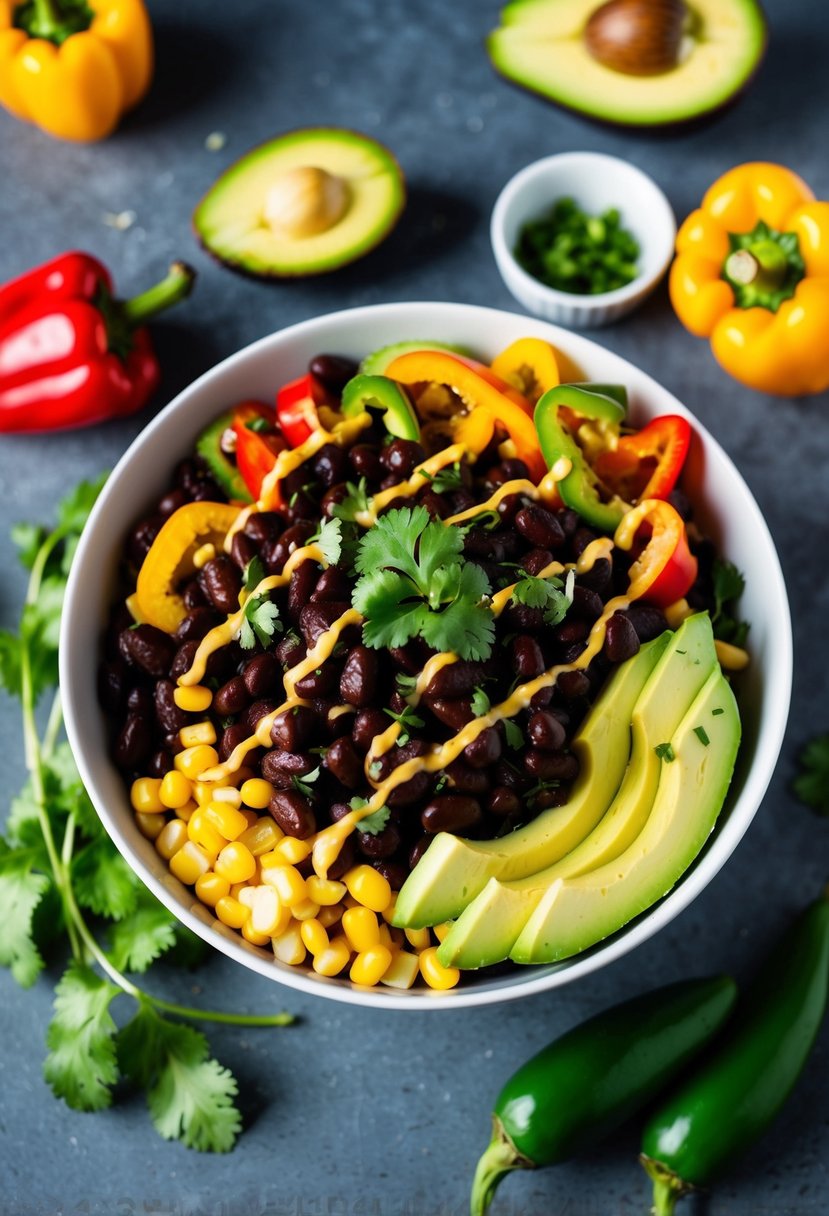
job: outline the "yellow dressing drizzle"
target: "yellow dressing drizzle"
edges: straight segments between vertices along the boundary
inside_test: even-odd
[[[408,479],[373,496],[370,501],[366,510],[355,514],[355,521],[362,526],[369,527],[375,523],[380,512],[385,506],[396,498],[412,496],[430,482],[431,478],[446,466],[459,462],[468,452],[464,444],[453,444],[432,456],[417,466]]]

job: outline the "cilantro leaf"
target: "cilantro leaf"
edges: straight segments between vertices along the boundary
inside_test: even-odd
[[[230,1072],[210,1056],[205,1036],[191,1027],[162,1018],[145,1002],[136,1015],[118,1035],[118,1056],[124,1072],[147,1091],[147,1100],[154,1126],[164,1139],[180,1139],[187,1147],[200,1151],[226,1152],[232,1148],[241,1130],[241,1116],[233,1101],[238,1091],[236,1080]]]
[[[462,470],[459,461],[452,465],[443,467],[434,474],[426,474],[430,480],[430,488],[437,493],[450,492],[460,490],[463,486]]]
[[[12,850],[0,837],[0,905],[3,917],[3,926],[0,935],[0,965],[9,967],[15,980],[23,987],[29,987],[34,983],[43,966],[43,961],[33,939],[32,924],[34,913],[52,882],[46,875],[35,871],[34,867],[39,859],[39,850],[32,848]]]
[[[368,511],[370,504],[370,497],[367,492],[367,485],[365,477],[361,477],[357,484],[346,482],[347,495],[343,502],[335,505],[332,510],[333,516],[343,521],[354,522],[358,514]]]
[[[277,605],[268,599],[266,594],[261,596],[251,596],[245,603],[243,611],[244,618],[238,634],[238,640],[243,649],[252,649],[257,641],[266,649],[272,643],[275,632],[281,632],[283,627],[279,617],[279,611]]]
[[[321,766],[317,766],[315,769],[301,776],[291,775],[291,785],[294,790],[308,798],[314,794],[313,786],[318,779],[321,772]]]
[[[97,914],[115,920],[128,916],[135,910],[137,902],[137,881],[129,867],[107,836],[101,836],[79,850],[73,858],[71,866],[71,879],[77,902]]]
[[[243,588],[249,592],[255,588],[262,581],[266,575],[264,563],[260,557],[256,555],[247,564],[244,569],[243,576]]]
[[[64,1099],[71,1108],[81,1110],[98,1110],[110,1105],[112,1098],[111,1089],[118,1077],[115,1044],[116,1027],[109,1012],[109,1004],[121,990],[86,967],[73,961],[69,966],[57,987],[54,1005],[54,1015],[47,1033],[48,1055],[44,1063],[44,1077],[56,1095]]]
[[[343,541],[342,522],[338,517],[324,521],[315,535],[310,538],[307,544],[318,544],[328,565],[336,566],[341,559],[343,547]]]
[[[545,623],[554,626],[563,620],[572,603],[573,595],[572,589],[574,580],[571,571],[566,585],[560,578],[553,576],[541,578],[527,575],[516,583],[511,596],[513,602],[542,610]]]
[[[409,675],[404,673],[398,673],[395,678],[397,690],[401,696],[406,697],[412,695],[416,689],[418,677],[413,675]]]
[[[47,534],[45,529],[41,526],[29,523],[19,523],[12,526],[11,531],[11,538],[18,551],[19,560],[25,568],[31,569]]]
[[[386,826],[391,812],[389,807],[384,805],[359,821],[356,830],[361,833],[376,835],[382,832]],[[355,797],[350,800],[349,805],[352,810],[357,810],[367,805],[367,800],[361,797]]]
[[[424,620],[428,615],[428,607],[419,599],[411,599],[413,589],[410,582],[401,575],[389,570],[378,570],[372,576],[358,581],[352,596],[352,604],[365,618],[363,626],[363,640],[366,646],[377,649],[400,647],[421,632]]]
[[[514,750],[518,750],[524,746],[524,738],[523,733],[517,723],[511,719],[507,718],[503,720],[506,742],[509,747]]]
[[[110,945],[109,957],[119,971],[143,972],[159,957],[176,945],[176,923],[174,918],[162,904],[144,888],[138,894],[136,906],[132,913],[112,925],[108,933]]]
[[[734,564],[717,557],[712,566],[712,580],[715,605],[712,617],[712,625],[715,638],[739,647],[744,647],[749,631],[749,623],[738,620],[732,609],[733,604],[741,597],[745,587],[745,578]]]
[[[823,734],[810,741],[801,751],[798,757],[800,771],[792,784],[793,791],[800,800],[820,814],[829,816],[829,734]]]
[[[19,642],[15,635],[8,630],[2,629],[0,633],[0,687],[13,696],[20,697],[21,691],[21,676],[20,647]]]
[[[488,713],[491,707],[491,700],[482,687],[477,687],[474,692],[471,701],[471,708],[472,712],[475,717],[483,717]]]
[[[60,529],[67,533],[80,533],[83,529],[94,505],[108,477],[108,473],[103,473],[93,481],[83,480],[70,491],[58,504],[57,517]]]

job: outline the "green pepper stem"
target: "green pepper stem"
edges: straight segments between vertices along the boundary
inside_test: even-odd
[[[137,328],[162,311],[172,306],[190,294],[197,273],[185,262],[175,261],[165,278],[150,288],[136,296],[122,302],[119,309],[121,316],[130,330]]]
[[[61,22],[61,14],[56,0],[34,0],[35,17],[32,28],[37,30],[37,36],[49,39],[56,33]]]
[[[75,6],[67,13],[62,10],[60,0],[32,0],[31,6],[23,4],[19,14],[15,14],[15,25],[23,29],[32,39],[43,39],[59,47],[73,35],[88,29],[94,16],[93,11],[85,4]]]
[[[751,285],[760,290],[774,290],[780,287],[787,273],[788,263],[785,253],[776,242],[769,240],[762,240],[755,243],[749,248],[736,250],[730,254],[725,264],[725,274],[736,283],[745,286]]]
[[[687,1183],[661,1162],[642,1153],[639,1160],[653,1184],[651,1216],[674,1216],[677,1203],[682,1197],[695,1189],[691,1184]]]
[[[519,1168],[534,1168],[535,1164],[518,1151],[504,1129],[499,1118],[493,1114],[493,1135],[489,1145],[482,1155],[477,1165],[472,1185],[470,1200],[470,1216],[484,1216],[488,1210],[500,1181],[507,1173]]]

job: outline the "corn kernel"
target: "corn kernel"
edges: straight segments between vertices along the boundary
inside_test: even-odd
[[[307,898],[291,905],[291,912],[294,918],[299,921],[304,921],[308,919],[317,917],[320,910],[320,905]]]
[[[211,801],[204,806],[203,813],[205,820],[215,827],[226,841],[234,841],[247,829],[247,821],[240,811],[225,802]]]
[[[252,809],[240,807],[241,813],[245,816],[248,827],[255,826],[259,818],[258,813]],[[281,829],[279,829],[280,833],[280,839],[281,837]]]
[[[379,930],[378,939],[380,943],[390,949],[393,949],[394,945],[390,926],[383,922],[379,923]]]
[[[423,928],[419,929],[405,929],[405,937],[414,950],[419,952],[429,947],[432,943],[431,935],[428,928]]]
[[[368,950],[359,953],[352,964],[349,975],[352,982],[360,985],[372,987],[379,983],[392,961],[392,952],[382,945],[377,945]]]
[[[236,808],[240,808],[241,802],[241,797],[239,791],[231,787],[217,787],[213,789],[211,801],[222,803],[227,803]],[[240,811],[243,815],[245,813]]]
[[[212,823],[208,821],[205,815],[205,808],[198,806],[191,816],[187,825],[187,832],[190,839],[200,845],[210,855],[215,858],[224,847],[227,842]]]
[[[343,909],[341,905],[333,906],[321,906],[317,918],[324,928],[328,929],[337,924],[341,920],[343,913]]]
[[[343,880],[350,894],[361,904],[379,913],[385,910],[391,901],[392,895],[390,884],[385,877],[368,865],[358,865],[347,872]]]
[[[193,885],[199,876],[207,873],[210,869],[210,859],[202,848],[191,840],[187,840],[180,849],[169,860],[169,867],[171,871],[179,880],[187,885]]]
[[[209,719],[183,727],[179,732],[179,740],[184,748],[194,747],[198,745],[212,744],[216,742],[216,731],[214,725]]]
[[[251,906],[251,926],[256,932],[264,934],[269,937],[277,936],[286,930],[291,921],[291,913],[290,909],[282,905],[276,892],[273,888],[264,885],[249,889],[253,891]]]
[[[329,938],[325,928],[316,918],[310,918],[300,923],[300,933],[303,943],[311,954],[315,956],[320,954],[329,947]]]
[[[136,825],[143,836],[150,840],[155,840],[165,827],[165,819],[157,813],[152,813],[136,812],[135,817]]]
[[[398,951],[393,953],[391,963],[380,981],[385,985],[400,989],[408,989],[412,987],[416,980],[419,973],[419,956],[406,951]]]
[[[173,768],[165,774],[161,781],[159,792],[159,799],[165,807],[176,810],[188,803],[192,795],[192,784],[184,774]]]
[[[313,845],[311,841],[288,836],[284,836],[274,847],[274,851],[285,864],[295,865],[305,860],[311,853]]]
[[[275,888],[283,904],[290,906],[299,903],[307,898],[305,878],[292,866],[282,864],[274,866],[262,867],[263,880]]]
[[[184,711],[199,713],[204,712],[210,707],[213,697],[212,691],[207,687],[200,685],[194,685],[187,687],[176,687],[173,696],[176,706]]]
[[[196,569],[202,569],[206,564],[214,559],[216,555],[215,545],[211,542],[206,542],[197,548],[192,557],[193,564]]]
[[[176,816],[188,824],[194,812],[199,809],[197,803],[191,799],[182,806],[176,809]]]
[[[237,842],[226,844],[217,857],[214,868],[216,872],[228,878],[231,883],[245,881],[253,876],[256,870],[256,860],[247,848]]]
[[[389,924],[392,924],[396,910],[397,894],[393,893],[392,898],[388,906],[383,910],[382,915],[383,919]]]
[[[215,907],[219,899],[229,895],[230,885],[227,879],[210,871],[208,871],[198,877],[195,884],[195,893],[202,902],[211,907]]]
[[[692,610],[689,605],[687,599],[681,598],[665,608],[664,614],[670,628],[676,630],[687,617],[691,614]]]
[[[443,922],[432,927],[432,930],[436,937],[439,943],[443,941],[448,934],[452,926],[452,922]]]
[[[231,896],[252,910],[255,893],[257,889],[256,887],[247,883],[239,883],[231,886],[230,891]]]
[[[380,941],[378,924],[376,914],[367,908],[359,906],[346,910],[342,918],[342,924],[345,935],[352,949],[357,952],[364,952],[378,945]]]
[[[240,929],[250,916],[250,909],[229,895],[218,899],[215,908],[216,915],[221,922],[231,928]]]
[[[249,919],[241,926],[241,934],[250,944],[261,947],[266,946],[270,944],[270,937],[266,934],[257,933],[252,927],[251,919]]]
[[[135,811],[146,813],[159,813],[167,809],[159,796],[161,785],[161,778],[140,777],[132,783],[130,794],[131,804]]]
[[[137,594],[131,594],[125,601],[125,606],[136,623],[144,623],[144,617],[140,609]]]
[[[332,880],[324,880],[315,875],[311,875],[306,880],[307,897],[322,906],[332,906],[338,904],[346,893],[345,884]]]
[[[257,857],[270,852],[283,836],[281,830],[270,817],[258,818],[253,825],[247,827],[238,838],[239,842],[244,844]]]
[[[217,765],[219,758],[215,748],[206,744],[198,744],[191,747],[187,747],[174,757],[174,764],[176,769],[192,780],[196,780],[202,772]],[[197,801],[201,800],[195,790],[193,791]]]
[[[183,846],[189,836],[187,826],[181,819],[174,819],[167,822],[155,841],[155,847],[160,856],[167,861]]]
[[[750,656],[745,649],[723,641],[717,638],[714,644],[717,658],[722,668],[726,671],[738,671],[743,670],[750,664]]]
[[[272,946],[275,957],[282,963],[293,966],[298,966],[304,961],[307,953],[306,948],[301,938],[300,925],[296,922],[291,922],[284,932],[272,938]]]
[[[349,963],[350,957],[349,947],[339,938],[331,942],[329,946],[319,954],[313,957],[312,965],[315,973],[325,976],[332,977],[341,973]]]
[[[263,810],[267,807],[274,792],[273,784],[263,778],[251,778],[243,782],[240,789],[242,801],[247,807],[257,810]]]
[[[418,957],[420,972],[428,986],[437,990],[447,990],[456,986],[460,978],[460,972],[457,968],[445,967],[437,960],[437,947],[430,947],[420,953]]]

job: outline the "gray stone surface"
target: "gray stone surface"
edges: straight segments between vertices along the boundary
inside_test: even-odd
[[[825,140],[829,82],[825,69],[828,17],[813,0],[769,0],[773,40],[759,79],[738,106],[703,128],[666,136],[611,131],[567,116],[495,78],[480,45],[497,5],[466,0],[338,0],[331,4],[149,0],[158,40],[158,73],[151,97],[109,142],[89,148],[60,144],[0,113],[0,282],[69,246],[89,249],[110,263],[125,294],[141,289],[179,255],[195,262],[201,277],[193,300],[156,328],[166,376],[156,407],[220,358],[275,328],[340,307],[380,301],[432,298],[513,306],[489,254],[488,215],[500,186],[521,165],[552,151],[588,148],[629,157],[660,181],[681,218],[718,174],[742,159],[776,159],[800,171],[820,197],[829,197]],[[722,374],[704,346],[687,335],[673,318],[663,286],[641,311],[598,337],[674,390],[726,446],[758,497],[781,552],[795,619],[796,675],[791,721],[776,777],[746,840],[706,892],[656,939],[599,973],[557,992],[504,1006],[435,1016],[374,1013],[293,995],[217,957],[194,976],[159,966],[149,982],[169,999],[209,1001],[227,1009],[291,1008],[303,1018],[297,1028],[270,1032],[210,1031],[211,1045],[240,1078],[247,1131],[230,1157],[204,1157],[157,1139],[140,1100],[125,1093],[110,1113],[82,1116],[54,1100],[40,1077],[55,971],[24,995],[5,972],[0,975],[0,1211],[18,1216],[87,1213],[103,1216],[335,1216],[461,1216],[475,1159],[487,1140],[489,1107],[502,1082],[529,1053],[589,1014],[659,982],[722,968],[744,978],[787,916],[827,880],[827,825],[794,801],[788,789],[797,750],[814,732],[829,728],[826,680],[829,587],[825,575],[829,399],[780,401],[744,390]],[[200,252],[188,227],[191,208],[219,171],[250,146],[285,128],[334,122],[375,134],[394,148],[408,177],[411,200],[401,226],[378,252],[340,274],[305,283],[267,285],[232,276]],[[714,1216],[817,1216],[825,1211],[829,1108],[825,1083],[828,1041],[825,1031],[795,1096],[764,1141],[738,1164],[704,1209]],[[0,439],[0,621],[15,621],[24,588],[4,526],[18,519],[49,519],[59,495],[81,477],[111,466],[151,414],[77,433]],[[647,1210],[647,1187],[635,1162],[636,1134],[629,1131],[575,1164],[508,1179],[493,1210],[505,1216],[634,1216]],[[0,747],[10,793],[23,779],[22,745],[15,705],[0,696]],[[105,225],[104,214],[134,210],[136,222],[124,232]],[[222,152],[206,151],[205,138],[216,130],[228,135]]]

